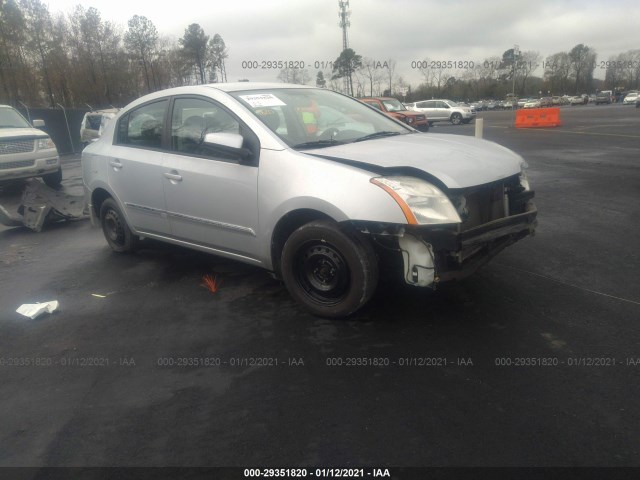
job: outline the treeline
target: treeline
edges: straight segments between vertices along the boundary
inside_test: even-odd
[[[25,104],[31,107],[85,107],[123,106],[143,94],[175,86],[227,81],[226,60],[230,54],[220,34],[207,35],[199,24],[190,24],[180,39],[175,40],[160,34],[148,18],[135,14],[124,27],[102,19],[98,9],[77,6],[71,14],[51,13],[43,0],[0,0],[0,103]],[[593,93],[598,89],[624,90],[640,88],[640,48],[621,53],[605,61],[598,60],[596,50],[580,43],[570,50],[543,57],[536,51],[505,50],[502,55],[475,62],[441,58],[427,58],[401,66],[393,59],[375,59],[357,54],[353,49],[346,49],[333,61],[312,72],[304,68],[288,68],[280,71],[277,77],[282,82],[305,84],[311,83],[355,96],[392,95],[407,101],[436,97],[463,99],[502,98],[512,91],[519,96]],[[420,72],[423,82],[413,87],[403,76],[409,68]],[[597,69],[606,70],[604,81],[594,77]]]
[[[326,71],[317,72],[316,86],[329,88],[356,96],[395,96],[407,101],[438,97],[462,99],[501,98],[512,92],[519,96],[555,95],[592,93],[599,89],[621,90],[640,89],[640,49],[624,52],[605,61],[598,61],[596,51],[587,45],[579,44],[568,51],[555,53],[544,58],[539,52],[508,49],[500,56],[493,56],[480,61],[437,59],[426,58],[411,63],[410,68],[419,71],[423,80],[417,87],[412,87],[399,72],[397,62],[391,59],[377,60],[361,56],[351,49],[344,50]],[[292,83],[307,83],[299,80],[311,78],[309,72],[304,69],[293,70],[287,69],[280,72],[278,79]],[[594,74],[598,69],[605,70],[605,81],[595,78]]]
[[[129,20],[126,28],[102,19],[99,11],[92,7],[86,9],[79,4],[70,15],[51,13],[41,0],[0,0],[0,102],[15,105],[81,107],[123,106],[143,94],[175,86],[222,81],[226,81],[225,61],[228,57],[228,50],[221,35],[207,36],[199,24],[190,24],[178,42],[158,33],[153,23],[145,17],[136,15]]]

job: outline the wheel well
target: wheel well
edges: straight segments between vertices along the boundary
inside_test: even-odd
[[[332,219],[329,216],[316,210],[306,209],[300,209],[288,213],[279,220],[274,229],[271,242],[271,255],[273,268],[276,275],[280,278],[280,264],[282,252],[285,243],[289,236],[297,229],[303,225],[314,220],[325,219]]]
[[[112,197],[105,189],[97,188],[92,194],[91,198],[94,211],[97,219],[100,215],[101,205],[107,199]]]

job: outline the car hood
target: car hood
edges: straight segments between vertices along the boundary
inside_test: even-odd
[[[330,160],[353,165],[374,171],[406,167],[420,170],[438,179],[449,189],[465,188],[484,184],[519,174],[525,163],[521,156],[495,143],[466,136],[447,134],[430,134],[414,133],[323,148],[303,151],[305,153]]]
[[[0,128],[0,138],[30,137],[47,137],[48,135],[44,132],[38,129],[34,128]]]

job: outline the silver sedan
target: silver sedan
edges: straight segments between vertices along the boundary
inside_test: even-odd
[[[362,307],[374,294],[382,270],[401,281],[417,287],[434,288],[439,282],[465,277],[505,247],[533,233],[537,214],[521,156],[496,144],[464,136],[421,133],[352,98],[329,90],[296,85],[240,83],[181,87],[150,94],[128,105],[109,123],[102,137],[83,150],[82,163],[87,200],[94,224],[100,225],[112,250],[127,253],[144,246],[144,238],[160,240],[263,267],[283,280],[292,297],[314,314],[329,317],[345,317]]]

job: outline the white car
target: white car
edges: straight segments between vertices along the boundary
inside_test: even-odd
[[[45,132],[35,127],[45,127],[44,120],[34,120],[32,125],[13,107],[6,105],[0,105],[0,183],[13,180],[35,177],[41,177],[48,186],[55,187],[60,185],[62,178],[61,164],[55,144]]]
[[[638,93],[636,92],[629,92],[625,97],[623,101],[623,105],[634,105],[636,102],[640,97]]]
[[[455,125],[471,122],[477,113],[469,107],[461,106],[451,100],[441,99],[435,99],[415,102],[411,105],[410,109],[419,112],[425,112],[430,125],[438,121],[448,121]]]
[[[207,252],[270,270],[284,282],[292,297],[314,314],[329,317],[345,317],[363,306],[374,294],[381,270],[391,269],[390,278],[417,287],[434,288],[437,283],[468,276],[504,248],[534,233],[537,222],[533,194],[524,171],[525,163],[521,156],[495,143],[462,135],[426,135],[355,99],[326,89],[290,84],[238,83],[180,87],[148,94],[127,106],[108,124],[103,135],[82,152],[83,179],[92,222],[101,226],[107,242],[115,252],[132,252],[142,238],[150,238]]]
[[[538,99],[531,99],[524,104],[523,108],[540,108],[541,104],[540,100]]]
[[[99,137],[104,129],[108,121],[116,116],[118,109],[112,109],[100,110],[88,112],[85,114],[81,123],[80,132],[80,141],[85,146]]]

